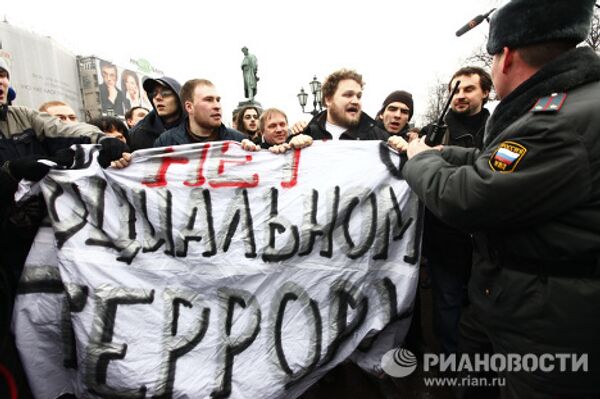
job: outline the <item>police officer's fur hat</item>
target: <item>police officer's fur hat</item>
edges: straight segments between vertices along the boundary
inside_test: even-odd
[[[4,69],[7,73],[8,74],[8,78],[10,78],[10,68],[8,64],[7,60],[2,57],[0,57],[0,69]]]
[[[578,43],[586,39],[589,33],[595,0],[512,0],[494,13],[491,20],[487,48],[488,53],[493,54],[499,53],[503,47],[516,48],[544,42],[560,40],[571,40]]]

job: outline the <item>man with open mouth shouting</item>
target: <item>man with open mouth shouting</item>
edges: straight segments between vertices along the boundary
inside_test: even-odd
[[[372,118],[362,111],[361,99],[364,83],[361,75],[352,70],[342,69],[331,74],[326,78],[322,87],[322,93],[327,109],[314,117],[302,133],[309,135],[314,139],[337,140],[388,140],[389,134],[380,128]]]

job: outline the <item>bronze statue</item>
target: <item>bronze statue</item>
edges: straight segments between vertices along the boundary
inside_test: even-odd
[[[244,58],[241,67],[243,71],[245,97],[249,99],[252,103],[257,92],[257,82],[259,79],[257,76],[257,60],[255,56],[249,53],[247,47],[243,46],[242,51],[244,54]]]

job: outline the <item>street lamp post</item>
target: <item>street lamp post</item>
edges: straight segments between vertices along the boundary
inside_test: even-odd
[[[322,98],[321,83],[317,79],[315,75],[312,80],[309,84],[313,97],[313,111],[305,111],[305,107],[307,103],[308,99],[308,93],[306,93],[302,87],[300,91],[297,95],[299,102],[302,108],[302,112],[305,113],[311,114],[314,116],[322,111]]]

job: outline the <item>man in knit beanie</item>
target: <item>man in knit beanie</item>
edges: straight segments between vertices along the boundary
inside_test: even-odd
[[[399,135],[407,139],[407,135],[409,127],[408,124],[412,117],[414,112],[414,107],[411,93],[402,90],[398,90],[389,94],[384,101],[381,109],[376,116],[376,119],[390,135]]]

